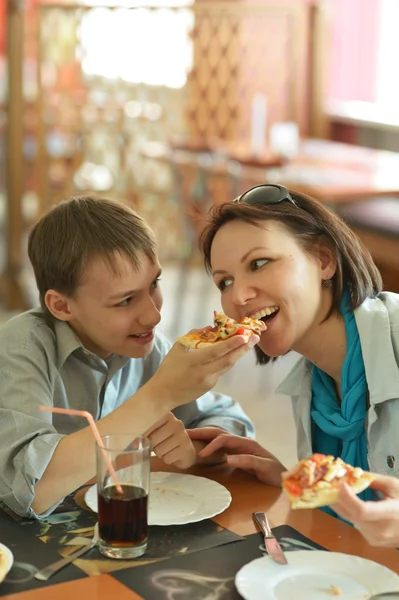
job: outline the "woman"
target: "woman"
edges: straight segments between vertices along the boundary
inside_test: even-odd
[[[303,356],[279,388],[279,392],[291,395],[297,432],[297,446],[299,460],[315,452],[340,456],[345,462],[385,475],[399,475],[394,456],[399,459],[399,368],[399,295],[382,291],[381,277],[368,252],[341,219],[316,200],[276,185],[260,185],[246,192],[235,201],[215,207],[211,212],[201,242],[205,263],[221,293],[222,305],[227,315],[238,320],[246,316],[261,318],[268,324],[256,348],[258,364],[266,364],[293,349]],[[215,430],[211,443],[203,450],[203,456],[222,447],[234,456],[228,461],[237,466],[247,465],[265,483],[279,486],[284,465],[255,442],[243,443],[233,436],[218,435]],[[374,498],[372,489],[367,489],[360,497],[366,501]]]

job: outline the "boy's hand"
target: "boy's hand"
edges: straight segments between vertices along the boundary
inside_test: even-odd
[[[180,343],[176,343],[165,357],[157,371],[148,384],[152,389],[152,394],[158,394],[166,399],[171,409],[196,399],[214,387],[220,376],[228,370],[260,340],[254,333],[248,341],[242,336],[237,335],[230,338],[213,346],[193,350],[189,350]]]
[[[161,420],[156,423],[144,434],[152,440],[152,448],[156,455],[163,460],[166,464],[173,465],[180,469],[186,469],[197,463],[197,455],[194,447],[183,423],[169,411]]]

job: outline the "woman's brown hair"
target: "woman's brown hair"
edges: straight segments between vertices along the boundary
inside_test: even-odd
[[[383,290],[381,276],[369,252],[341,218],[320,202],[302,193],[290,191],[289,193],[293,201],[281,201],[275,204],[248,203],[241,201],[230,202],[213,207],[210,211],[200,238],[200,247],[203,253],[206,270],[211,274],[211,250],[214,238],[221,227],[230,221],[239,220],[261,227],[261,221],[273,220],[280,222],[294,235],[305,251],[311,253],[315,242],[320,242],[329,248],[336,260],[336,271],[332,281],[332,304],[327,319],[333,312],[339,312],[345,287],[349,290],[348,310],[354,311],[366,298],[375,296]],[[257,362],[265,365],[271,359],[256,346]]]

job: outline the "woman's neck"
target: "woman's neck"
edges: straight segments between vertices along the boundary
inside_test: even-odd
[[[315,324],[311,331],[307,332],[306,337],[299,341],[293,349],[305,357],[328,375],[333,378],[339,389],[341,373],[346,355],[346,339],[345,322],[341,315],[334,313],[326,321]]]

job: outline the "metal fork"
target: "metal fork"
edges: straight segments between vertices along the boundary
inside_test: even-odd
[[[34,576],[37,580],[43,581],[47,581],[50,577],[60,570],[65,566],[69,564],[79,557],[93,548],[97,544],[98,540],[98,523],[96,523],[94,530],[94,534],[92,539],[90,543],[84,546],[72,554],[51,564],[43,569],[37,572]]]

